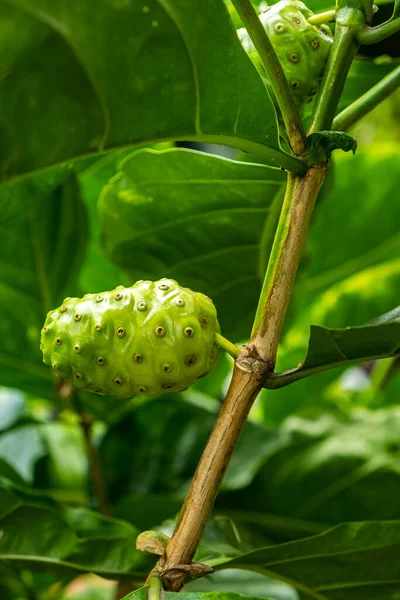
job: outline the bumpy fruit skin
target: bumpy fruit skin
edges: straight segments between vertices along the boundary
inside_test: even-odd
[[[216,310],[211,300],[206,296],[181,287],[175,280],[162,279],[156,282],[139,281],[129,288],[119,286],[115,290],[98,294],[88,294],[81,298],[66,298],[61,307],[48,313],[42,332],[41,343],[44,364],[51,366],[57,375],[80,389],[101,394],[110,394],[120,398],[128,398],[137,394],[152,395],[185,389],[210,371],[217,361],[218,348],[215,342],[215,333],[219,331]]]
[[[316,94],[324,69],[333,39],[329,27],[325,25],[311,25],[307,20],[313,13],[304,3],[297,0],[283,0],[275,4],[259,15],[261,21],[273,45],[294,95],[298,107],[301,111],[305,105]],[[241,43],[262,75],[273,98],[273,93],[262,62],[249,37],[246,29],[240,29],[238,33]]]

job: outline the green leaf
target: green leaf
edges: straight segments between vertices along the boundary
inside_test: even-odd
[[[310,337],[306,358],[299,368],[293,369],[289,372],[271,377],[271,387],[288,384],[324,370],[382,358],[400,355],[400,306],[388,314],[377,318],[377,322],[373,321],[364,326],[354,327],[348,327],[344,329],[332,329],[316,326],[311,326]]]
[[[33,484],[35,467],[38,460],[47,454],[47,450],[42,437],[38,426],[34,424],[28,425],[20,425],[0,435],[0,458],[6,461],[22,479]]]
[[[246,568],[277,577],[293,585],[306,596],[320,600],[393,600],[399,588],[400,581],[397,556],[400,546],[400,521],[386,521],[382,522],[352,523],[340,525],[324,533],[302,540],[261,549],[227,561],[223,564],[215,564],[213,568]]]
[[[90,572],[94,572],[104,577],[116,579],[125,577],[142,577],[148,565],[145,555],[135,550],[135,540],[139,532],[131,525],[122,521],[103,517],[97,513],[81,508],[72,508],[59,504],[47,497],[30,490],[16,486],[2,478],[0,482],[0,527],[2,534],[0,541],[0,562],[5,561],[9,565],[56,574],[62,576]]]
[[[177,599],[186,600],[260,600],[260,598],[252,596],[244,595],[231,592],[187,592],[183,591],[178,593],[168,592],[163,594],[163,598],[166,600],[179,600]],[[148,588],[140,588],[140,589],[124,597],[124,600],[147,600]],[[269,600],[264,596],[263,596],[264,600]]]
[[[189,481],[192,476],[215,420],[220,405],[206,396],[187,391],[183,396],[169,394],[168,399],[161,396],[139,406],[119,422],[110,427],[101,444],[100,450],[108,487],[113,501],[127,497],[128,507],[130,494],[173,494],[173,499],[181,498]],[[256,423],[248,422],[237,447],[223,482],[223,489],[237,489],[248,485],[264,460],[279,447],[286,443],[286,438],[277,431]],[[142,529],[148,528],[148,514],[142,509],[135,515],[133,511],[129,520]],[[171,502],[169,515],[163,510],[160,514],[161,520],[175,515],[177,505]],[[159,524],[152,521],[151,526]],[[122,514],[127,516],[126,509]],[[130,460],[125,459],[129,454]]]
[[[278,165],[304,169],[301,162],[280,150],[275,110],[261,79],[242,48],[222,0],[176,0],[132,2],[103,2],[93,11],[91,0],[82,0],[76,10],[71,10],[68,0],[47,1],[10,0],[6,5],[2,4],[0,16],[0,34],[12,51],[4,64],[5,75],[0,83],[0,109],[1,133],[5,140],[0,157],[2,177],[10,177],[93,152],[169,139],[191,139],[214,142],[258,152]],[[18,25],[22,14],[26,22],[19,33]]]
[[[105,188],[99,203],[105,249],[111,259],[128,273],[132,280],[167,277],[176,278],[180,284],[209,295],[216,304],[223,334],[240,340],[248,335],[256,305],[273,235],[280,209],[281,199],[277,194],[281,189],[286,176],[279,170],[260,165],[237,162],[192,151],[175,149],[157,152],[147,150],[136,152],[123,161],[117,174]]]
[[[234,589],[236,593],[254,596],[270,597],[276,600],[298,600],[298,595],[294,588],[283,582],[268,578],[264,575],[254,572],[235,569],[226,569],[214,573],[206,577],[191,582],[185,586],[185,591],[190,592],[227,592]]]
[[[0,225],[0,375],[3,385],[21,389],[31,393],[51,397],[54,379],[51,373],[43,364],[39,348],[40,332],[47,311],[58,305],[66,295],[73,295],[77,290],[77,278],[85,250],[87,231],[86,212],[82,204],[76,178],[65,168],[34,177],[31,181],[14,182],[0,187],[0,206],[5,208]]]
[[[309,164],[321,164],[327,161],[334,150],[339,149],[345,152],[351,151],[355,154],[357,146],[357,142],[355,139],[343,132],[333,131],[322,131],[320,132],[311,134],[307,138],[305,151]]]

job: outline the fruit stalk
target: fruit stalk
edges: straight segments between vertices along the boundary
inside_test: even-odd
[[[305,135],[300,116],[293,98],[293,95],[272,44],[250,0],[232,0],[234,7],[242,20],[266,70],[267,76],[271,83],[285,126],[288,136],[289,142],[293,151],[298,157],[304,153]]]
[[[349,3],[344,0],[339,0],[336,16],[336,24],[333,45],[328,60],[321,86],[317,95],[308,134],[331,129],[333,121],[350,67],[360,45],[358,39],[360,31],[362,31],[371,15],[372,7],[365,7],[363,0],[354,0]]]

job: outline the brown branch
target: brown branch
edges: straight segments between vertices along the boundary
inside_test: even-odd
[[[184,504],[173,536],[167,547],[165,556],[158,563],[165,589],[179,592],[187,576],[187,566],[191,563],[213,507],[214,502],[231,457],[254,401],[263,385],[265,378],[273,372],[279,338],[315,200],[326,175],[326,166],[312,168],[302,177],[290,175],[288,186],[264,284],[251,341],[248,345],[243,347],[236,362],[231,383],[215,425],[199,463]]]
[[[165,557],[159,563],[163,570],[162,575],[165,588],[174,591],[180,590],[187,574],[178,566],[190,564],[200,540],[211,512],[218,491],[230,459],[253,403],[262,386],[263,379],[268,370],[268,366],[257,358],[253,351],[245,346],[237,361],[229,389],[217,420],[195,474],[180,515],[175,531],[167,548]]]

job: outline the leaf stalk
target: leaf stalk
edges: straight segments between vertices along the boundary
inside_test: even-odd
[[[339,131],[345,131],[356,123],[388,97],[396,91],[400,86],[400,66],[398,66],[378,83],[340,113],[336,116],[333,122],[333,129]]]

